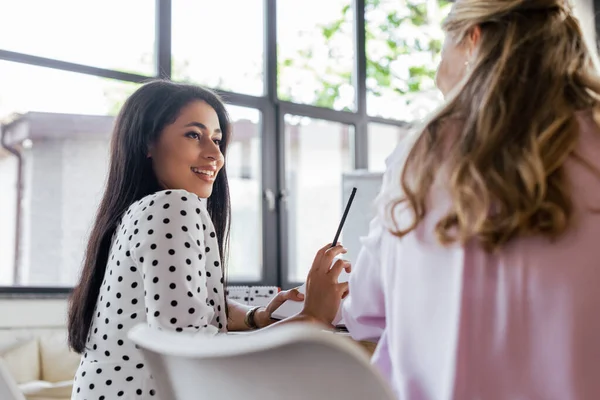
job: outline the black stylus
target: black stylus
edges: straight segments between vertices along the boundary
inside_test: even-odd
[[[347,216],[352,203],[356,193],[357,189],[356,187],[353,187],[352,191],[344,212],[336,233],[333,241],[330,248],[333,248],[336,244],[338,240],[340,235]]]

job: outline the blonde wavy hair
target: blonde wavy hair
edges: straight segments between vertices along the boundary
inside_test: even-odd
[[[477,25],[481,31],[478,46],[470,70],[438,112],[426,123],[408,155],[401,177],[403,197],[391,203],[394,234],[401,237],[414,230],[427,214],[427,201],[432,185],[442,171],[452,202],[451,210],[437,222],[434,233],[443,245],[459,242],[464,244],[474,238],[488,251],[494,251],[515,237],[532,236],[557,237],[566,230],[572,218],[573,205],[563,166],[566,159],[574,154],[579,128],[575,115],[575,111],[596,108],[600,95],[600,83],[578,22],[573,15],[569,3],[559,0],[457,0],[442,27],[458,43],[463,42]],[[415,214],[412,223],[404,229],[398,227],[393,210],[403,204]],[[444,133],[457,120],[460,126],[455,139],[442,140]],[[580,158],[581,162],[592,168],[591,164]]]

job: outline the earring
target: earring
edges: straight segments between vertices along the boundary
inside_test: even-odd
[[[469,71],[471,70],[469,61],[465,61],[464,65],[467,72],[471,72]]]

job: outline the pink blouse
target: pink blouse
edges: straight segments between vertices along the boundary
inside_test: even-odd
[[[399,176],[408,144],[400,147],[390,156],[382,190],[378,199],[378,216],[374,219],[350,278],[350,295],[344,303],[343,316],[351,335],[356,339],[378,339],[378,345],[372,361],[390,382],[399,399],[408,400],[535,400],[600,400],[600,213],[593,213],[591,207],[600,210],[600,178],[572,158],[566,164],[575,210],[573,227],[556,241],[539,238],[516,239],[496,254],[488,254],[476,245],[442,247],[433,236],[433,227],[450,203],[440,184],[432,190],[431,207],[426,218],[415,231],[400,239],[390,233],[383,209],[385,203],[399,194]],[[580,127],[579,153],[600,171],[600,131],[589,112],[580,112],[578,116]]]

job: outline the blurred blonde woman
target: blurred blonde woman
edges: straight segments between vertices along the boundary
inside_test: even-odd
[[[446,98],[445,104],[389,157],[383,188],[377,202],[378,212],[350,280],[350,295],[344,306],[344,318],[354,339],[378,339],[373,361],[387,378],[401,400],[435,400],[600,399],[600,130],[594,116],[600,101],[600,84],[580,27],[567,2],[559,0],[457,0],[444,24],[446,37],[436,82]]]

